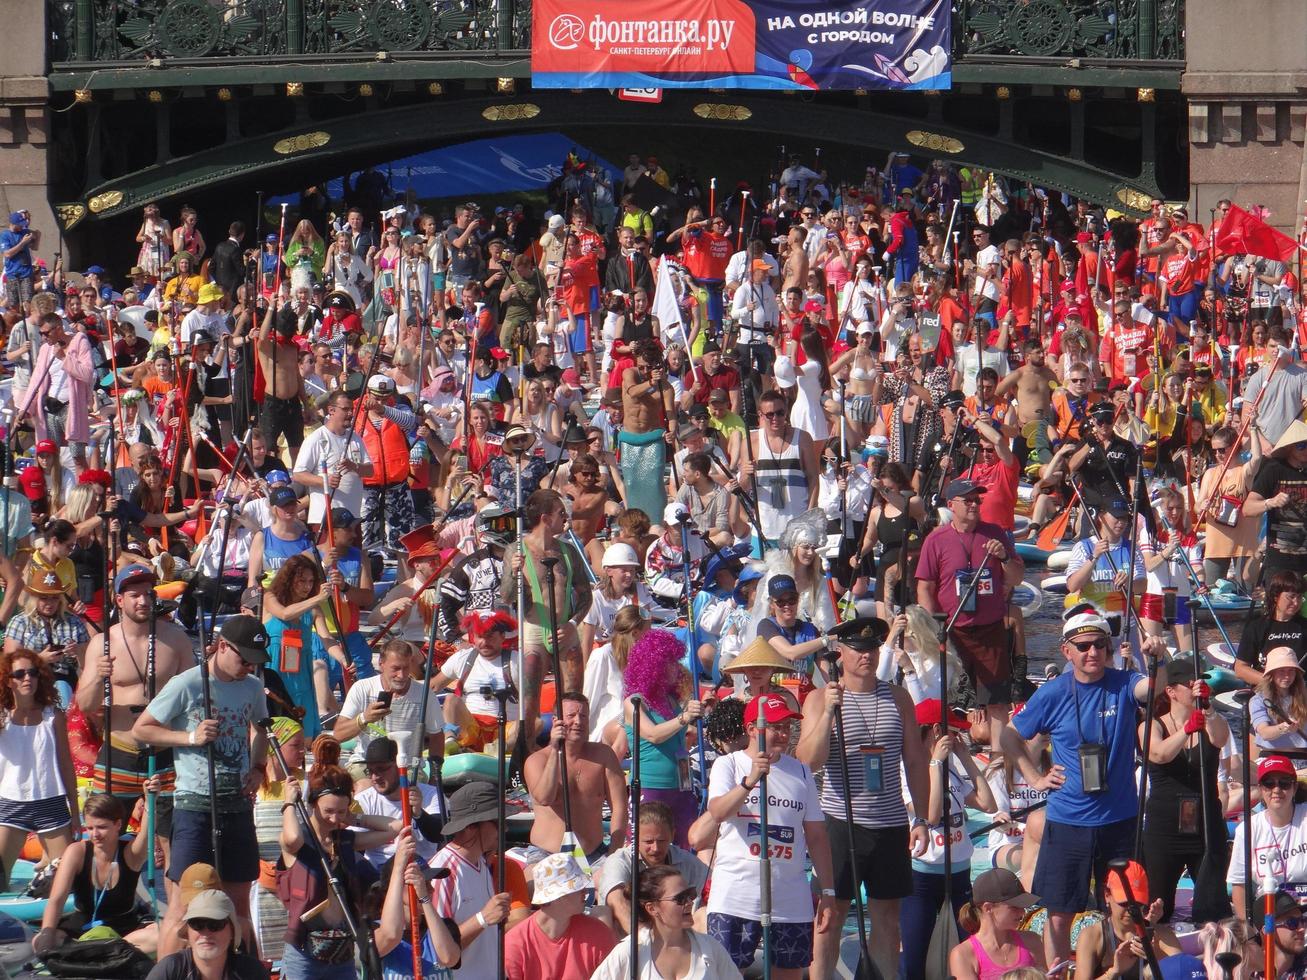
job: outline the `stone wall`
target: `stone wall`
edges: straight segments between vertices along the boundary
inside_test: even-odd
[[[0,0],[0,23],[5,27],[0,34],[0,222],[15,210],[25,209],[31,211],[33,228],[43,233],[38,255],[51,261],[58,242],[57,227],[48,197],[50,116],[48,83],[46,77],[45,0]]]
[[[1206,221],[1217,200],[1227,196],[1240,205],[1263,204],[1272,210],[1272,224],[1293,235],[1300,233],[1307,204],[1307,160],[1303,154],[1307,128],[1307,5],[1300,0],[1259,0],[1252,4],[1212,0],[1186,0],[1186,50],[1188,62],[1182,88],[1189,101],[1190,180],[1194,221]]]

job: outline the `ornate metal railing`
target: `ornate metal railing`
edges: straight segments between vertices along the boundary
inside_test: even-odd
[[[191,59],[260,58],[303,55],[350,56],[408,52],[519,51],[529,47],[530,0],[51,0],[47,3],[51,63],[57,67],[61,63],[129,63],[158,58]]]
[[[1184,61],[1184,0],[959,0],[955,5],[954,39],[953,44],[955,60],[973,56],[1098,59],[1120,61]]]
[[[154,59],[268,59],[300,55],[353,57],[386,53],[522,52],[530,47],[530,0],[47,0],[51,63],[55,66],[71,63],[137,63]],[[1081,58],[1120,61],[1183,61],[1183,0],[954,0],[954,57],[961,62],[971,58]]]

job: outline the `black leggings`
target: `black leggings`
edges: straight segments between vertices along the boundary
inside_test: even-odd
[[[1179,843],[1171,836],[1152,836],[1145,834],[1142,839],[1143,847],[1143,864],[1148,880],[1150,894],[1155,898],[1162,898],[1164,907],[1162,922],[1170,922],[1174,911],[1176,891],[1180,877],[1187,870],[1192,878],[1196,876],[1204,854],[1201,837],[1193,844]],[[1223,825],[1220,832],[1225,833]]]

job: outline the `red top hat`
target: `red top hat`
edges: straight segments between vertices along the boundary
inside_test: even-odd
[[[436,542],[434,525],[429,524],[412,530],[400,538],[400,546],[405,549],[410,561],[439,556],[439,549]]]

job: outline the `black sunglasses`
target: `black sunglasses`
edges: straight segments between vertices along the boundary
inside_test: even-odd
[[[1296,780],[1286,777],[1284,778],[1268,778],[1260,781],[1260,785],[1264,788],[1270,789],[1289,790],[1296,788]]]
[[[1092,649],[1096,649],[1106,651],[1110,645],[1108,639],[1100,639],[1098,640],[1083,642],[1073,642],[1072,644],[1079,652],[1086,652]]]
[[[30,678],[34,679],[39,677],[40,671],[36,668],[26,668],[11,671],[11,677],[17,680],[22,680]]]
[[[789,414],[784,411],[770,411],[768,412],[762,412],[761,415],[766,418],[784,418]]]
[[[220,932],[230,924],[230,920],[224,919],[194,918],[187,920],[187,925],[199,932],[215,933]]]
[[[695,898],[696,892],[694,888],[690,887],[672,896],[660,899],[660,901],[671,902],[683,906],[688,906],[692,904]]]

